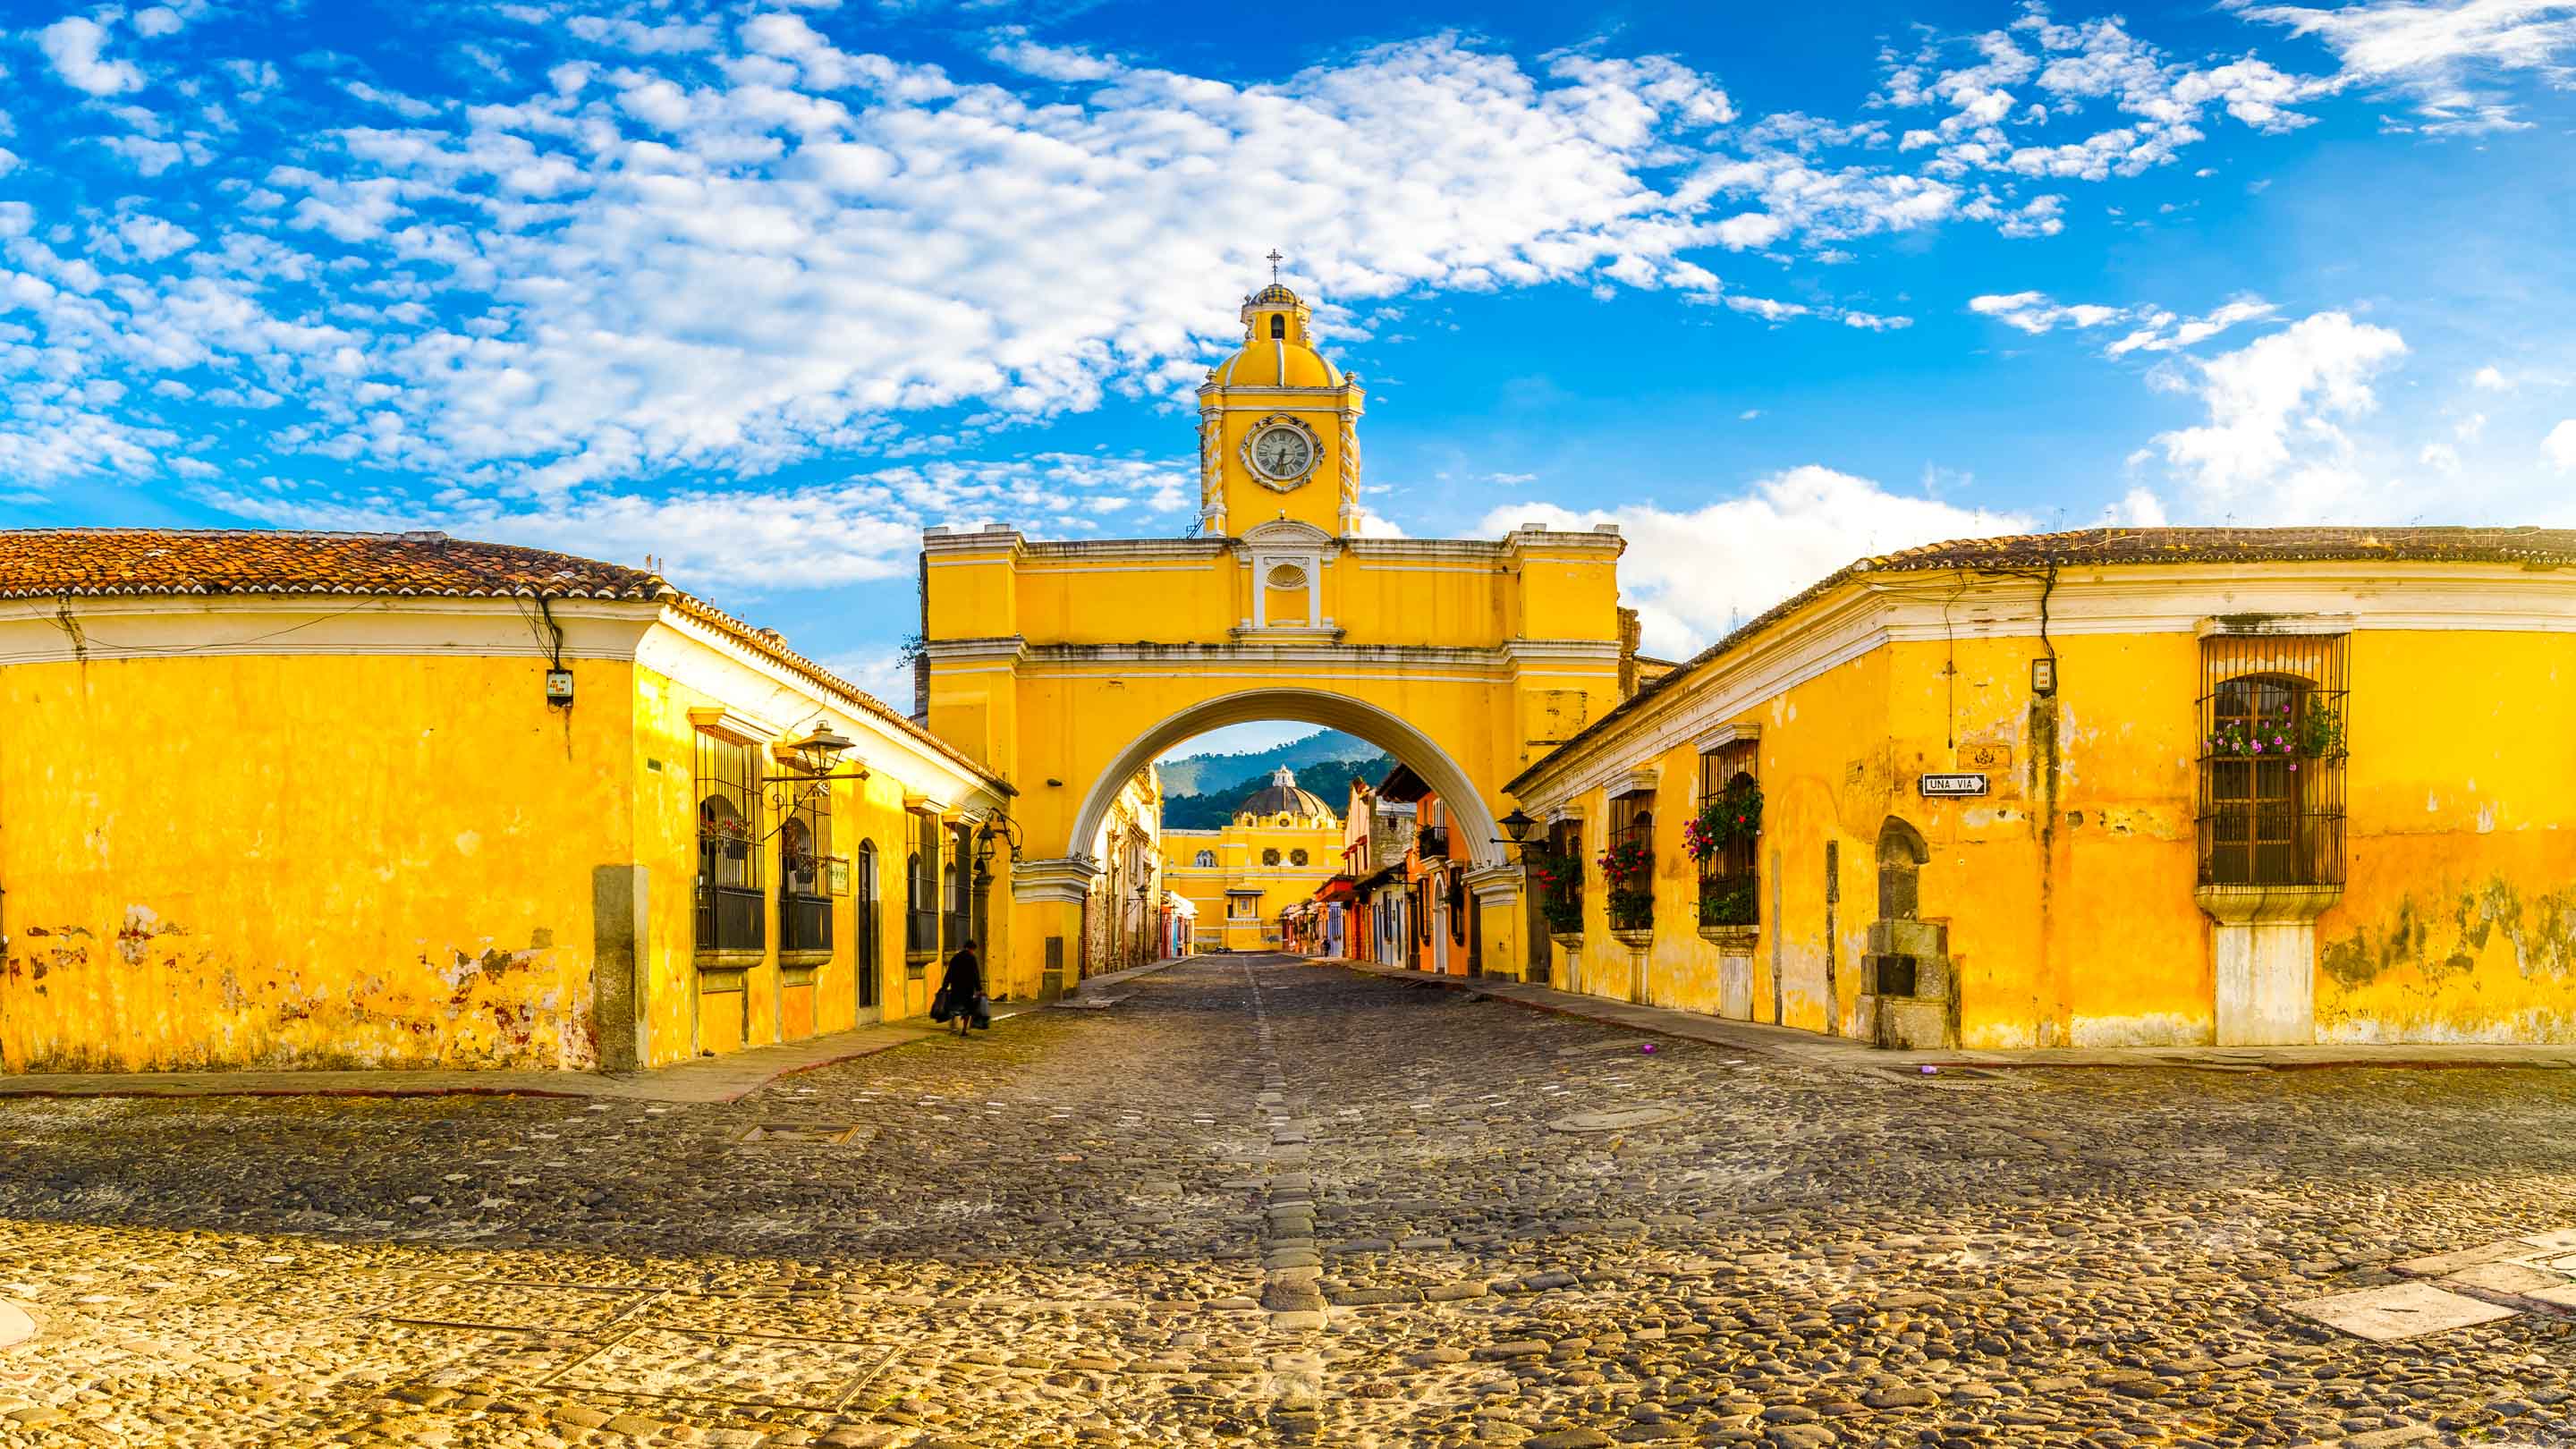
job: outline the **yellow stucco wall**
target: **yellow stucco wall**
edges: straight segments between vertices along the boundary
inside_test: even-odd
[[[288,601],[126,602],[88,606],[86,655],[45,661],[66,636],[22,620],[9,642],[22,663],[0,666],[0,932],[0,1067],[10,1071],[419,1066],[579,1069],[617,1063],[638,1042],[617,1016],[626,911],[599,920],[607,882],[643,892],[641,1061],[661,1064],[925,1011],[931,982],[904,969],[904,806],[931,789],[952,812],[993,806],[974,775],[898,726],[804,690],[739,643],[643,605],[566,605],[574,704],[546,704],[546,666],[515,603],[374,601],[315,612]],[[693,709],[761,712],[761,771],[784,774],[767,749],[832,708],[873,766],[869,779],[834,783],[831,853],[855,859],[862,838],[878,845],[880,1004],[858,1006],[853,898],[834,897],[829,955],[781,967],[774,808],[759,807],[766,944],[734,993],[710,993],[695,949],[696,795]],[[1008,906],[992,914],[993,945],[1007,956]],[[686,685],[639,654],[701,681]]]
[[[627,790],[629,665],[594,660],[575,664],[578,697],[610,707],[552,711],[542,702],[542,659],[222,655],[26,664],[0,669],[10,748],[0,752],[0,863],[9,945],[0,973],[0,1058],[10,1070],[181,1069],[212,1066],[590,1066],[591,869],[630,856],[634,808]]]
[[[1239,951],[1264,949],[1278,944],[1280,915],[1290,906],[1311,899],[1315,890],[1339,870],[1342,833],[1340,825],[1230,824],[1218,830],[1166,831],[1162,841],[1167,884],[1196,907],[1194,940]],[[1257,889],[1260,893],[1253,917],[1235,919],[1228,910],[1230,890]],[[1202,868],[1195,861],[1202,850],[1216,854],[1216,866]],[[1273,867],[1262,863],[1264,851],[1277,849],[1281,863]],[[1294,850],[1307,851],[1308,864],[1302,868],[1291,863]]]
[[[1610,812],[1606,786],[1556,800],[1584,816],[1587,923],[1579,948],[1555,951],[1559,984],[1595,994],[1774,1020],[1774,961],[1787,1025],[1852,1031],[1868,925],[1876,913],[1876,838],[1890,814],[1915,826],[1930,850],[1919,880],[1921,918],[1945,923],[1961,979],[1960,1040],[1968,1047],[2155,1045],[2211,1041],[2215,984],[2210,923],[2194,901],[2201,643],[2191,631],[2170,630],[2058,634],[2060,692],[2042,702],[2027,685],[2039,641],[2029,635],[1887,642],[1723,715],[1693,711],[1689,691],[1549,763],[1598,777],[1658,766],[1656,927],[1642,957],[1609,933],[1598,854]],[[2539,630],[2358,628],[2351,635],[2344,894],[2316,920],[2315,1033],[2318,1041],[2576,1040],[2576,752],[2576,700],[2554,682],[2576,667],[2576,636]],[[1756,726],[1764,813],[1760,926],[1745,978],[1728,1003],[1720,951],[1696,930],[1696,879],[1681,833],[1696,804],[1699,737],[1730,721]],[[1978,750],[2009,750],[1983,799],[1924,799],[1915,790],[1918,775],[1974,768]],[[1836,992],[1826,995],[1826,842],[1839,844],[1840,888],[1833,929]],[[1680,737],[1648,753],[1622,739]],[[2058,769],[2039,768],[2053,739]]]

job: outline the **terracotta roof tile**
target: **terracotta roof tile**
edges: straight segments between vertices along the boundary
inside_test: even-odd
[[[1859,559],[1765,611],[1690,659],[1641,687],[1637,693],[1520,772],[1504,789],[1510,794],[1551,760],[1571,751],[1815,599],[1865,574],[1953,570],[2010,571],[2099,566],[2274,563],[2332,561],[2507,563],[2538,567],[2576,566],[2576,530],[2529,527],[2298,527],[2103,528],[1944,541]]]
[[[654,602],[671,607],[914,737],[970,772],[1011,794],[1000,777],[889,706],[786,646],[783,637],[754,627],[644,570],[528,547],[451,538],[436,531],[385,533],[243,530],[119,529],[0,530],[0,599],[223,594],[584,598]]]
[[[526,596],[655,599],[676,591],[651,572],[536,549],[455,539],[440,533],[337,533],[237,530],[59,529],[0,531],[0,598],[256,593],[479,597]]]

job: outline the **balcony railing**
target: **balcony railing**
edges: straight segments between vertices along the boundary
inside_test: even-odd
[[[1450,828],[1446,826],[1434,826],[1421,829],[1416,835],[1416,847],[1419,858],[1427,860],[1436,859],[1448,859],[1450,855]]]
[[[828,952],[832,947],[832,913],[829,897],[782,894],[780,900],[781,950],[787,952],[817,951]]]
[[[764,893],[758,888],[711,886],[701,887],[697,901],[696,950],[703,952],[757,952],[764,948]]]

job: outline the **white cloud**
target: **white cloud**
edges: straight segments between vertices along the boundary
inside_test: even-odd
[[[935,462],[877,470],[836,483],[784,488],[693,488],[651,496],[609,490],[525,503],[460,496],[432,505],[391,492],[348,500],[299,487],[261,493],[223,486],[197,489],[195,497],[234,515],[279,526],[355,529],[425,527],[615,559],[663,558],[667,575],[687,588],[780,591],[822,588],[909,576],[926,525],[1004,523],[1049,537],[1172,532],[1196,495],[1195,463],[1042,452],[1019,458]]]
[[[2182,319],[2160,309],[2151,309],[2135,314],[2141,325],[2106,347],[2105,356],[2118,357],[2133,351],[2166,352],[2192,346],[2236,325],[2271,317],[2278,308],[2258,298],[2239,298],[2202,317]]]
[[[2194,389],[2209,411],[2207,424],[2158,434],[2154,440],[2174,474],[2194,488],[2203,511],[2248,522],[2311,522],[2354,517],[2375,502],[2370,484],[2354,466],[2352,443],[2339,424],[2376,407],[2369,379],[2407,350],[2401,336],[2392,330],[2355,321],[2342,311],[2315,314],[2236,351],[2193,363]]]
[[[1124,68],[1115,60],[1094,55],[1082,49],[1050,46],[1032,41],[1023,27],[1012,27],[996,32],[985,56],[996,64],[1020,73],[1061,82],[1090,82],[1111,79]]]
[[[139,35],[149,39],[176,33],[184,27],[187,19],[178,10],[166,5],[155,5],[136,12],[131,22]],[[202,8],[192,5],[190,10]]]
[[[141,214],[124,217],[118,224],[117,234],[128,249],[146,261],[156,262],[195,245],[199,239],[194,233],[160,218]]]
[[[2057,305],[2043,292],[2026,291],[2009,294],[1992,294],[1973,297],[1968,304],[1970,311],[1988,316],[2024,332],[2039,335],[2063,325],[2085,330],[2130,316],[2130,309],[2092,304]]]
[[[1894,108],[1947,110],[1936,122],[1903,133],[1900,149],[1932,151],[1927,171],[1957,180],[1972,174],[2093,181],[2138,174],[2173,161],[2182,150],[2206,138],[2202,125],[2214,110],[2257,131],[2278,132],[2304,125],[2312,119],[2290,108],[2332,90],[2331,85],[2292,75],[2249,57],[2206,63],[2178,60],[2131,33],[2117,16],[2063,25],[2034,3],[2009,28],[1963,37],[1937,37],[1909,56],[1888,55],[1885,85],[1872,104]],[[2054,208],[2023,223],[2029,234],[2053,234],[2062,225]],[[2098,104],[2114,114],[2089,120]]]
[[[2031,523],[2021,516],[1890,493],[1871,480],[1809,464],[1757,481],[1747,493],[1685,512],[1643,503],[1610,510],[1579,511],[1548,504],[1513,505],[1494,510],[1482,521],[1481,532],[1498,535],[1523,522],[1576,531],[1615,522],[1629,542],[1621,564],[1622,596],[1639,609],[1648,653],[1684,658],[1761,611],[1860,557],[1949,538],[1980,537],[2024,531]]]
[[[2115,358],[2139,351],[2154,353],[2176,351],[2194,345],[2242,323],[2268,318],[2277,310],[2274,305],[2252,296],[2232,300],[2204,316],[2188,319],[2156,306],[2060,305],[2041,291],[1980,295],[1969,300],[1969,310],[2035,336],[2063,327],[2083,330],[2122,322],[2131,329],[2105,347],[2104,356]]]
[[[2512,390],[2515,384],[2495,365],[2486,365],[2478,369],[2471,377],[2472,385],[2482,390],[2503,392]]]
[[[2536,71],[2563,85],[2576,70],[2576,7],[2563,0],[2364,0],[2330,9],[2228,0],[2248,18],[2317,37],[2336,53],[2341,69],[2338,81],[2387,89],[2413,96],[2427,132],[2470,134],[2527,127],[2512,106],[2476,88],[2481,79],[2501,72]]]
[[[353,98],[369,104],[385,107],[408,119],[421,120],[437,114],[439,108],[433,104],[382,89],[355,79],[343,79],[337,82],[342,90]]]
[[[2563,472],[2576,470],[2576,418],[2560,421],[2542,440],[2542,452],[2556,470]]]
[[[93,96],[109,96],[141,89],[145,82],[141,70],[130,61],[105,59],[103,53],[108,38],[106,28],[93,19],[69,16],[35,32],[36,42],[62,81]]]
[[[2143,528],[2166,527],[2170,521],[2164,502],[2151,489],[2141,486],[2129,489],[2122,499],[2105,510],[2102,522],[2115,526]]]

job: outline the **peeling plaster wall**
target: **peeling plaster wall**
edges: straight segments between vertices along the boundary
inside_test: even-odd
[[[2353,1042],[2576,1041],[2576,743],[2576,636],[2388,631],[2354,636],[2347,891],[2317,922],[2316,1015],[2319,1040]]]
[[[1761,728],[1763,920],[1750,964],[1752,1020],[1773,1020],[1775,953],[1786,1025],[1825,1026],[1823,846],[1840,841],[1842,896],[1836,913],[1834,1023],[1852,1031],[1862,943],[1875,910],[1874,839],[1890,812],[1915,825],[1931,849],[1919,879],[1922,918],[1945,923],[1961,983],[1960,1041],[1975,1048],[2201,1045],[2216,1036],[2211,926],[2195,903],[2199,642],[2191,632],[2077,632],[2056,636],[2060,693],[2044,704],[2027,687],[2038,640],[2027,635],[1885,642],[1737,712],[1675,722],[1664,734],[1687,742],[1614,760],[1618,770],[1658,766],[1656,928],[1644,962],[1643,997],[1654,1004],[1725,1015],[1720,953],[1696,932],[1696,886],[1680,833],[1697,802],[1697,738],[1732,720]],[[2345,893],[2317,922],[2316,1033],[2319,1041],[2576,1041],[2576,694],[2576,635],[2532,630],[2363,630],[2352,635]],[[1598,861],[1587,859],[1587,928],[1564,981],[1576,990],[1628,1000],[1635,956],[1608,932]],[[1969,800],[1920,798],[1918,774],[1983,769],[1991,793]],[[1605,790],[1581,794],[1587,858],[1599,855],[1609,814]],[[2009,751],[2008,764],[1978,763],[1978,751]]]
[[[544,704],[544,659],[531,656],[231,655],[29,663],[0,668],[10,747],[0,754],[0,884],[6,884],[8,945],[0,964],[0,1064],[11,1070],[180,1070],[197,1068],[439,1066],[578,1068],[593,1066],[590,877],[595,864],[632,858],[628,754],[631,665],[577,660],[574,709]]]

